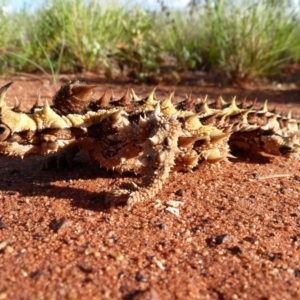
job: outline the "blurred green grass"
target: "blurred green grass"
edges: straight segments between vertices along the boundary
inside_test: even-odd
[[[6,13],[4,8],[8,1],[0,0],[0,70],[2,74],[13,74],[19,72],[43,72],[55,80],[58,74],[88,71],[104,73],[107,77],[119,72],[132,76],[135,80],[144,81],[150,76],[188,71],[221,71],[224,77],[234,80],[245,81],[280,73],[283,64],[300,61],[300,33],[299,16],[288,8],[288,1],[276,1],[272,0],[258,1],[251,0],[239,1],[240,5],[231,0],[218,0],[206,1],[204,5],[191,4],[184,9],[174,10],[160,1],[161,9],[156,11],[148,11],[137,5],[124,5],[115,0],[103,5],[103,1],[87,0],[46,0],[45,5],[32,12],[26,9],[11,13]]]

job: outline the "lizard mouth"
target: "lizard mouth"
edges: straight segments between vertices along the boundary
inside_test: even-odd
[[[7,140],[7,139],[10,135],[11,134],[11,130],[5,125],[4,124],[0,124],[0,141],[3,141]]]

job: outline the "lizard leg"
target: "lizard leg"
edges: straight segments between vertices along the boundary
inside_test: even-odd
[[[137,203],[153,198],[162,188],[164,183],[168,177],[169,173],[175,162],[175,158],[179,151],[178,146],[178,138],[182,133],[181,126],[175,115],[161,115],[158,106],[152,115],[149,116],[147,122],[151,123],[153,129],[150,135],[143,144],[143,153],[139,158],[139,160],[142,165],[141,169],[142,183],[138,185],[134,184],[127,188],[119,188],[114,190],[106,196],[106,203],[109,205],[114,205],[118,203],[126,202],[128,209],[130,209]]]

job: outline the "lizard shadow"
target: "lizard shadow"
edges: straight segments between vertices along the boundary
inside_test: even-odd
[[[109,213],[110,209],[105,203],[105,199],[109,192],[103,190],[110,190],[123,181],[122,179],[138,181],[140,177],[128,173],[121,175],[112,171],[107,171],[95,164],[88,164],[76,161],[72,168],[62,169],[58,171],[52,170],[46,171],[42,169],[43,161],[44,157],[34,157],[28,157],[24,160],[20,158],[0,158],[0,164],[3,168],[0,168],[0,192],[5,191],[10,195],[18,194],[22,197],[34,196],[47,197],[57,199],[66,198],[70,200],[70,204],[74,207],[95,211],[101,211]],[[238,162],[258,164],[268,164],[272,162],[272,157],[256,154],[255,155],[242,152],[239,152],[237,158],[231,160],[233,163]],[[95,180],[95,185],[91,185],[90,180]],[[90,182],[85,185],[85,181]],[[92,187],[90,190],[86,187]]]
[[[232,151],[231,153],[235,158],[229,160],[232,162],[241,162],[251,164],[271,164],[274,159],[274,156],[269,155],[262,153],[245,151],[243,150],[235,150],[237,151]]]
[[[112,171],[107,171],[101,168],[97,165],[85,164],[77,161],[70,169],[60,169],[59,171],[51,170],[42,170],[43,157],[28,157],[24,160],[17,158],[0,158],[0,164],[3,168],[0,168],[0,193],[6,191],[9,196],[18,194],[22,197],[32,196],[57,198],[58,199],[65,198],[69,199],[72,206],[89,210],[109,212],[110,210],[104,202],[108,192],[103,191],[107,185],[109,189],[113,188],[116,182],[125,177],[136,180],[137,176],[130,174],[121,175]],[[84,181],[97,180],[101,179],[101,183],[92,187],[92,191],[87,189]]]

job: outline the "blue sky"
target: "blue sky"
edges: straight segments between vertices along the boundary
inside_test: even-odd
[[[37,0],[33,1],[29,0],[10,0],[6,2],[9,3],[6,8],[9,11],[15,10],[19,10],[25,7],[28,9],[32,9],[33,10],[45,1],[43,0]],[[155,9],[160,7],[157,0],[118,0],[121,2],[123,1],[124,3],[129,2],[134,3],[138,3],[142,4],[142,7]],[[175,8],[183,7],[187,5],[190,1],[191,0],[166,0],[168,1],[163,1],[169,6]],[[300,0],[288,0],[289,4],[293,7],[299,11],[300,9]],[[199,0],[199,2],[205,2],[205,0]],[[241,0],[232,0],[234,1],[241,2]],[[109,0],[105,1],[101,1],[106,2]]]
[[[7,1],[7,7],[6,9],[10,11],[13,10],[19,10],[25,7],[28,8],[33,9],[37,7],[45,1],[43,0],[37,0],[33,1],[27,0],[9,0],[11,1]],[[137,3],[141,3],[143,7],[155,9],[160,7],[157,0],[123,0],[124,3],[128,2]],[[180,7],[185,6],[189,3],[190,0],[173,0],[171,1],[165,1],[166,4],[172,7],[176,8]],[[106,2],[108,1],[104,1],[102,2]]]
[[[7,1],[7,8],[9,11],[14,10],[19,10],[25,7],[34,9],[34,7],[36,7],[41,3],[44,1],[38,0],[34,1],[34,3],[34,4],[32,3],[33,1],[23,0],[9,0],[11,1]]]

